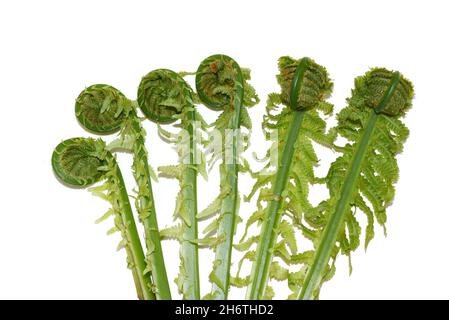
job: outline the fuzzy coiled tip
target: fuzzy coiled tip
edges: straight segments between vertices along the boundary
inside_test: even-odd
[[[167,69],[157,69],[150,72],[142,78],[138,90],[138,96],[137,100],[140,108],[147,118],[159,124],[168,124],[174,122],[178,119],[177,115],[179,115],[188,104],[187,99],[191,99],[189,87],[182,77],[175,72]]]
[[[327,71],[324,67],[319,65],[311,59],[306,57],[298,60],[293,59],[289,57],[281,57],[278,64],[280,73],[277,77],[279,83],[281,87],[281,98],[284,104],[297,111],[316,107],[316,105],[330,94],[333,85],[329,78]]]
[[[53,152],[51,161],[54,172],[58,179],[69,186],[80,187],[85,187],[95,183],[102,179],[104,172],[100,169],[107,164],[105,158],[106,153],[105,144],[102,140],[97,140],[90,138],[71,138],[60,143]]]
[[[399,72],[395,72],[382,68],[373,68],[357,81],[356,82],[356,88],[361,89],[363,93],[366,104],[377,112],[392,116],[403,116],[411,106],[411,102],[414,95],[412,83],[404,77]]]
[[[196,73],[195,83],[198,95],[204,105],[213,110],[218,111],[224,110],[227,106],[232,105],[236,96],[241,102],[243,99],[243,91],[244,81],[241,69],[236,61],[230,57],[222,54],[216,54],[204,59],[200,64]]]
[[[109,85],[103,84],[95,84],[88,87],[80,93],[76,100],[75,107],[75,114],[80,124],[86,129],[96,134],[110,134],[118,131],[126,117],[126,109],[130,106],[131,102],[117,89]]]

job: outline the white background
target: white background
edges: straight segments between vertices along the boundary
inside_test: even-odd
[[[119,238],[104,235],[112,220],[98,226],[93,223],[107,208],[107,204],[83,190],[73,190],[60,185],[51,172],[50,159],[53,148],[63,139],[78,136],[89,136],[78,124],[74,115],[74,100],[82,89],[93,83],[107,83],[115,86],[134,100],[140,77],[158,67],[194,71],[202,59],[214,53],[225,53],[235,58],[241,66],[252,68],[253,83],[263,101],[250,111],[254,123],[253,148],[261,155],[267,146],[259,129],[267,93],[278,90],[275,78],[278,56],[289,55],[296,57],[308,56],[326,66],[335,83],[332,101],[340,111],[352,87],[354,78],[375,65],[398,70],[414,82],[416,95],[414,106],[405,119],[411,135],[399,160],[401,175],[394,204],[388,211],[388,237],[384,238],[379,229],[367,253],[360,249],[353,257],[354,274],[348,276],[347,260],[343,257],[339,260],[337,275],[323,289],[321,299],[352,299],[449,298],[449,250],[448,174],[449,156],[447,150],[449,111],[447,92],[449,68],[447,1],[207,1],[15,1],[0,2],[0,130],[2,141],[0,161],[0,298],[113,299],[134,299],[135,295],[130,272],[126,269],[124,253],[114,251]],[[155,189],[160,227],[170,224],[177,187],[176,181],[161,180]],[[153,166],[175,163],[176,156],[169,146],[160,142],[152,123],[144,122],[148,133],[147,145]],[[215,169],[208,183],[199,182],[200,207],[204,207],[216,194],[218,182]],[[178,266],[178,248],[175,242],[165,242],[164,247],[171,280],[176,275]],[[202,293],[208,292],[207,276],[213,255],[204,249],[200,255],[203,276]],[[120,155],[119,159],[131,192],[130,155]],[[242,192],[247,193],[251,185],[251,179],[243,175],[240,179]],[[208,121],[212,121],[218,114],[201,108]],[[243,204],[242,215],[250,214],[253,204]],[[244,298],[243,291],[233,291],[231,297]],[[285,294],[281,286],[276,286],[281,299]]]

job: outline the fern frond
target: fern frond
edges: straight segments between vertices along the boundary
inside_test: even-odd
[[[150,275],[145,273],[146,265],[145,258],[138,234],[128,196],[121,172],[115,158],[106,148],[105,143],[101,140],[78,138],[73,138],[60,143],[53,152],[52,161],[53,168],[57,177],[69,185],[85,187],[104,180],[102,185],[89,188],[92,193],[109,202],[111,207],[96,223],[100,222],[109,217],[114,217],[114,225],[106,234],[120,233],[122,239],[116,249],[126,249],[128,267],[132,272],[139,299],[156,299],[151,289],[152,281]]]
[[[251,72],[247,69],[241,69],[235,60],[225,55],[214,55],[207,58],[200,64],[196,76],[196,86],[199,98],[203,104],[214,110],[223,111],[211,126],[214,130],[213,135],[213,140],[209,148],[212,152],[209,164],[213,165],[218,159],[222,160],[219,168],[220,172],[220,194],[201,215],[201,219],[218,214],[217,218],[208,229],[224,240],[214,247],[215,253],[215,258],[212,272],[209,277],[212,287],[211,297],[215,299],[227,299],[230,283],[230,271],[233,240],[236,225],[239,221],[238,210],[239,198],[237,181],[240,167],[239,159],[240,153],[248,147],[248,135],[240,131],[242,127],[249,129],[253,126],[246,107],[250,107],[258,103],[258,98],[254,89],[248,82]]]
[[[252,190],[248,196],[247,201],[258,192],[258,209],[246,223],[244,238],[250,225],[262,222],[261,234],[258,240],[256,254],[252,269],[250,285],[247,292],[247,299],[259,299],[273,296],[268,290],[269,277],[273,277],[278,280],[288,280],[287,270],[282,270],[281,277],[278,262],[272,260],[278,258],[287,262],[297,253],[298,247],[295,230],[302,230],[299,222],[305,217],[312,221],[313,208],[308,200],[309,186],[320,182],[313,171],[318,164],[318,159],[313,146],[313,142],[332,147],[334,137],[326,131],[326,124],[320,113],[328,114],[332,113],[332,105],[323,101],[330,93],[332,86],[325,69],[308,58],[297,60],[283,56],[279,61],[280,74],[276,77],[281,87],[281,93],[271,93],[268,98],[266,110],[262,126],[267,139],[272,140],[271,150],[280,150],[280,164],[276,171],[277,163],[268,162],[260,172],[254,174],[256,181]],[[246,240],[243,238],[240,246],[247,250]]]
[[[337,116],[338,123],[333,131],[347,141],[345,145],[335,147],[341,154],[331,165],[325,180],[331,197],[320,205],[319,212],[326,220],[325,226],[312,229],[321,236],[315,244],[316,251],[313,259],[308,267],[308,273],[297,295],[298,298],[307,299],[316,298],[323,282],[330,279],[335,271],[334,263],[338,253],[348,256],[351,271],[350,254],[359,247],[361,231],[357,208],[366,216],[367,222],[365,229],[365,249],[374,236],[374,219],[384,229],[387,218],[386,209],[392,202],[394,195],[394,185],[398,178],[397,154],[402,151],[404,143],[408,135],[408,130],[400,119],[410,107],[413,91],[412,84],[398,73],[379,68],[370,70],[366,75],[355,79],[355,87],[346,107]]]
[[[204,156],[198,147],[201,141],[197,141],[198,135],[205,131],[207,126],[204,120],[195,109],[193,91],[180,75],[170,70],[164,69],[158,69],[147,74],[142,80],[139,87],[138,98],[139,105],[144,114],[150,119],[160,124],[168,124],[178,121],[179,132],[171,133],[159,126],[159,132],[160,138],[169,143],[176,144],[176,149],[178,156],[178,165],[159,167],[159,173],[161,177],[173,178],[178,180],[180,188],[176,201],[174,217],[179,220],[179,224],[165,231],[163,235],[169,238],[180,240],[180,269],[176,281],[179,293],[183,295],[183,299],[200,299],[198,248],[199,244],[197,218],[197,191],[196,186],[198,173],[206,175]]]

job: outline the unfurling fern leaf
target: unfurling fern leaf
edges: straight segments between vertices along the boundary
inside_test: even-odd
[[[133,152],[133,173],[137,186],[137,193],[135,205],[138,212],[139,220],[144,225],[146,250],[146,267],[145,271],[151,275],[154,285],[154,289],[157,299],[171,299],[171,295],[164,261],[155,207],[151,179],[154,174],[148,162],[148,154],[145,144],[145,132],[137,115],[137,103],[126,98],[124,94],[114,87],[103,84],[96,84],[90,86],[81,92],[76,101],[75,110],[77,118],[84,128],[96,134],[108,134],[120,130],[118,138],[108,145],[108,149],[112,151],[124,149]]]
[[[330,278],[334,269],[333,265],[338,253],[348,255],[358,247],[361,230],[356,214],[357,207],[367,218],[365,248],[374,236],[374,220],[384,227],[386,220],[386,209],[392,202],[394,195],[394,184],[398,178],[398,168],[395,156],[402,151],[404,143],[408,135],[408,130],[400,119],[410,107],[413,94],[412,84],[397,72],[376,68],[355,80],[355,87],[346,107],[337,115],[338,123],[334,131],[348,142],[345,146],[335,148],[342,153],[330,167],[326,180],[330,195],[328,200],[320,204],[318,218],[327,220],[323,227],[313,228],[313,238],[316,250],[313,259],[306,263],[307,275],[295,297],[305,299],[317,298],[322,283]]]
[[[203,156],[197,147],[197,131],[205,129],[206,125],[204,121],[195,109],[193,98],[193,91],[180,75],[170,70],[158,69],[151,72],[144,76],[139,86],[138,95],[138,104],[145,115],[151,120],[159,124],[167,124],[180,120],[181,133],[174,135],[159,127],[159,134],[164,140],[174,143],[178,142],[179,165],[175,166],[168,166],[160,168],[161,176],[179,179],[180,191],[176,199],[175,218],[180,219],[180,224],[167,230],[163,230],[160,232],[168,238],[179,240],[181,244],[180,255],[180,271],[176,281],[178,288],[184,299],[200,299],[200,291],[198,253],[199,242],[198,237],[197,214],[197,172],[205,173]]]
[[[103,185],[90,188],[91,192],[110,202],[111,208],[99,221],[103,220],[109,216],[113,216],[115,225],[108,233],[120,232],[122,239],[117,249],[125,248],[127,254],[128,266],[133,275],[137,293],[139,299],[155,299],[151,277],[145,270],[146,265],[143,251],[133,216],[132,211],[122,175],[115,158],[106,148],[105,144],[101,139],[96,140],[88,138],[73,138],[61,142],[55,149],[52,156],[52,166],[57,177],[63,182],[71,186],[80,187],[86,187],[100,181],[105,180]]]
[[[274,93],[269,95],[267,110],[263,123],[263,127],[268,138],[277,132],[278,142],[277,149],[281,151],[279,169],[273,173],[270,162],[259,174],[253,174],[258,178],[250,195],[251,197],[259,190],[257,210],[248,220],[246,228],[257,222],[262,222],[261,235],[248,239],[247,247],[257,242],[257,250],[245,258],[254,260],[246,298],[253,299],[270,298],[272,292],[267,285],[270,277],[278,279],[287,279],[292,278],[286,270],[280,269],[280,264],[272,263],[273,257],[279,257],[289,264],[293,262],[294,257],[297,253],[297,246],[294,228],[306,231],[296,222],[304,219],[314,225],[320,224],[316,211],[307,200],[309,185],[318,181],[314,173],[314,167],[318,165],[318,160],[311,141],[330,147],[334,138],[326,133],[326,125],[320,113],[328,114],[332,113],[332,105],[324,101],[331,92],[332,84],[324,67],[320,66],[308,58],[297,60],[287,57],[280,57],[279,62],[280,73],[277,78],[281,88],[281,94]]]
[[[215,138],[220,140],[211,142],[217,145],[213,150],[212,158],[222,158],[220,166],[220,192],[217,198],[201,213],[199,217],[206,218],[215,215],[219,215],[212,223],[210,228],[206,228],[206,233],[211,234],[214,230],[217,234],[217,239],[224,239],[215,246],[215,259],[212,272],[209,278],[212,283],[212,292],[208,297],[216,299],[227,299],[230,282],[230,273],[233,239],[238,218],[238,207],[239,199],[238,188],[239,158],[241,149],[241,126],[251,129],[251,122],[246,108],[255,105],[259,100],[254,90],[247,81],[250,77],[249,70],[242,71],[236,61],[226,55],[214,55],[205,59],[200,65],[196,74],[196,87],[198,95],[202,103],[213,110],[223,110],[218,119],[210,126],[215,129],[217,134]]]

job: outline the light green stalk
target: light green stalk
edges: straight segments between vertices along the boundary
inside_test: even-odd
[[[331,216],[328,222],[321,239],[312,264],[309,269],[302,288],[297,297],[299,299],[312,299],[314,295],[314,291],[318,288],[324,271],[328,264],[331,254],[344,221],[345,215],[348,209],[356,187],[357,180],[360,174],[361,166],[371,139],[375,126],[381,112],[391,99],[400,79],[400,74],[395,71],[389,87],[379,105],[371,111],[371,115],[361,138],[358,144],[350,167],[348,171],[341,191],[341,195],[334,212]]]
[[[294,112],[293,121],[290,125],[286,143],[284,148],[281,152],[281,162],[278,170],[276,174],[275,183],[273,187],[272,198],[268,205],[268,210],[264,218],[263,223],[250,278],[250,282],[247,292],[247,299],[255,300],[264,298],[265,290],[269,277],[269,272],[273,257],[273,252],[276,242],[278,234],[277,230],[282,216],[281,207],[283,199],[283,194],[288,178],[296,143],[304,116],[305,110],[298,110],[298,96],[309,60],[305,58],[303,58],[297,68],[291,85],[290,100],[290,105]]]
[[[155,294],[158,300],[170,300],[171,296],[169,284],[165,265],[157,219],[156,211],[147,152],[145,147],[144,130],[133,111],[131,115],[131,124],[135,139],[133,150],[134,155],[133,172],[138,188],[138,200],[139,216],[144,227],[146,247],[147,247],[147,270],[151,275],[154,285]]]
[[[204,210],[200,213],[200,217],[209,217],[218,213],[217,217],[210,226],[216,231],[217,243],[213,245],[215,252],[215,258],[212,271],[209,278],[212,284],[212,293],[206,297],[220,300],[227,299],[230,285],[230,271],[232,260],[233,241],[239,214],[238,209],[239,197],[238,186],[239,164],[239,153],[243,146],[240,130],[242,126],[250,129],[251,123],[246,108],[255,105],[259,100],[252,86],[246,81],[250,79],[249,69],[242,70],[235,60],[225,55],[217,54],[204,59],[201,63],[196,73],[196,89],[201,102],[207,107],[215,111],[223,111],[211,127],[219,133],[220,145],[219,150],[214,150],[212,161],[216,158],[223,158],[219,168],[220,174],[220,192],[216,199]],[[205,233],[212,233],[211,228],[207,227]]]
[[[109,161],[114,169],[117,180],[117,186],[119,193],[119,205],[121,208],[121,215],[122,223],[126,231],[126,239],[129,245],[127,249],[128,255],[131,259],[131,263],[134,269],[133,273],[135,273],[141,289],[143,300],[154,300],[155,296],[152,290],[152,283],[150,275],[145,272],[146,266],[145,258],[134,219],[128,196],[121,172],[113,156]],[[136,289],[138,286],[136,283]]]

